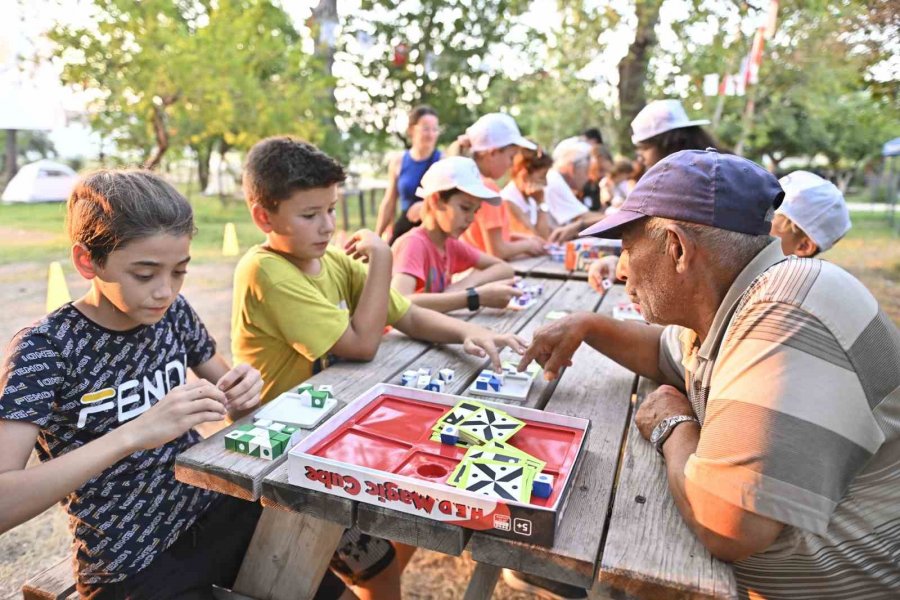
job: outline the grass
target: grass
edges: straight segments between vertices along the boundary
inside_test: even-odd
[[[23,262],[47,263],[57,260],[68,260],[69,244],[65,232],[65,203],[17,204],[0,204],[0,265]],[[235,224],[242,251],[261,240],[263,236],[252,222],[244,202],[232,199],[224,202],[216,198],[195,195],[190,199],[195,213],[195,222],[198,230],[192,244],[192,257],[201,262],[220,258],[225,224],[231,222]],[[347,214],[350,231],[357,229],[361,226],[360,205],[357,195],[351,195],[347,200]],[[375,218],[368,193],[365,198],[365,225],[370,228],[375,227]],[[339,203],[337,218],[338,227],[343,229],[343,212]],[[376,203],[381,199],[376,194]]]

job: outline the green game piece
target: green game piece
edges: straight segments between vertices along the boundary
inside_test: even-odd
[[[293,435],[297,430],[298,432],[298,428],[293,426],[288,425],[280,432],[289,436]]]
[[[329,392],[314,391],[310,393],[311,399],[311,406],[314,408],[324,408],[326,402],[330,396]]]
[[[305,391],[310,393],[314,391],[314,386],[310,384],[306,383],[302,384],[300,384],[297,388],[296,393],[301,394]]]

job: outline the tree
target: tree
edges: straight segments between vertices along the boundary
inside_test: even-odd
[[[620,118],[617,122],[617,135],[620,148],[623,152],[631,149],[630,123],[647,102],[645,91],[649,64],[652,53],[657,44],[656,28],[663,0],[636,0],[635,7],[636,21],[635,38],[628,48],[628,53],[619,64],[619,106]]]
[[[63,83],[96,91],[98,99],[91,114],[91,125],[113,140],[120,149],[140,151],[145,167],[156,168],[170,148],[190,146],[199,158],[201,182],[208,177],[209,156],[214,148],[223,153],[232,147],[246,147],[261,136],[277,133],[293,133],[316,142],[322,135],[322,123],[333,115],[330,103],[321,101],[330,81],[313,56],[303,51],[304,39],[281,8],[267,0],[230,0],[183,2],[172,0],[148,0],[138,3],[122,0],[94,0],[96,15],[90,28],[58,26],[49,35],[56,44],[55,54],[63,63]]]
[[[364,0],[359,11],[347,17],[336,60],[345,74],[340,78],[337,93],[342,119],[353,137],[369,147],[384,148],[390,140],[390,127],[394,119],[417,104],[429,104],[437,110],[444,130],[442,140],[451,141],[476,119],[476,109],[483,101],[488,89],[504,72],[503,57],[514,56],[528,60],[529,38],[527,28],[516,23],[516,16],[528,6],[525,0]],[[396,134],[406,142],[402,133]]]

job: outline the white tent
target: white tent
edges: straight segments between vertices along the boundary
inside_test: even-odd
[[[77,174],[69,167],[63,164],[44,159],[23,166],[9,182],[2,196],[2,200],[8,202],[22,202],[29,203],[38,202],[65,201],[71,192],[77,180]]]

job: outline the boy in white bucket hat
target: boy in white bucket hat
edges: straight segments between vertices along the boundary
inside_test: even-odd
[[[790,173],[778,181],[786,193],[783,202],[776,212],[771,231],[772,235],[781,238],[782,248],[785,255],[794,255],[802,257],[812,257],[829,249],[847,233],[851,227],[849,212],[842,194],[834,184],[810,172],[801,170]]]
[[[461,142],[468,147],[486,186],[499,194],[500,189],[495,180],[505,176],[512,166],[513,160],[520,147],[534,151],[538,146],[522,136],[515,121],[511,116],[501,113],[490,113],[481,117],[466,130]],[[543,242],[539,237],[510,232],[510,219],[504,206],[495,207],[484,204],[476,215],[475,221],[464,234],[461,239],[486,253],[504,260],[528,256],[536,256],[544,253]]]

